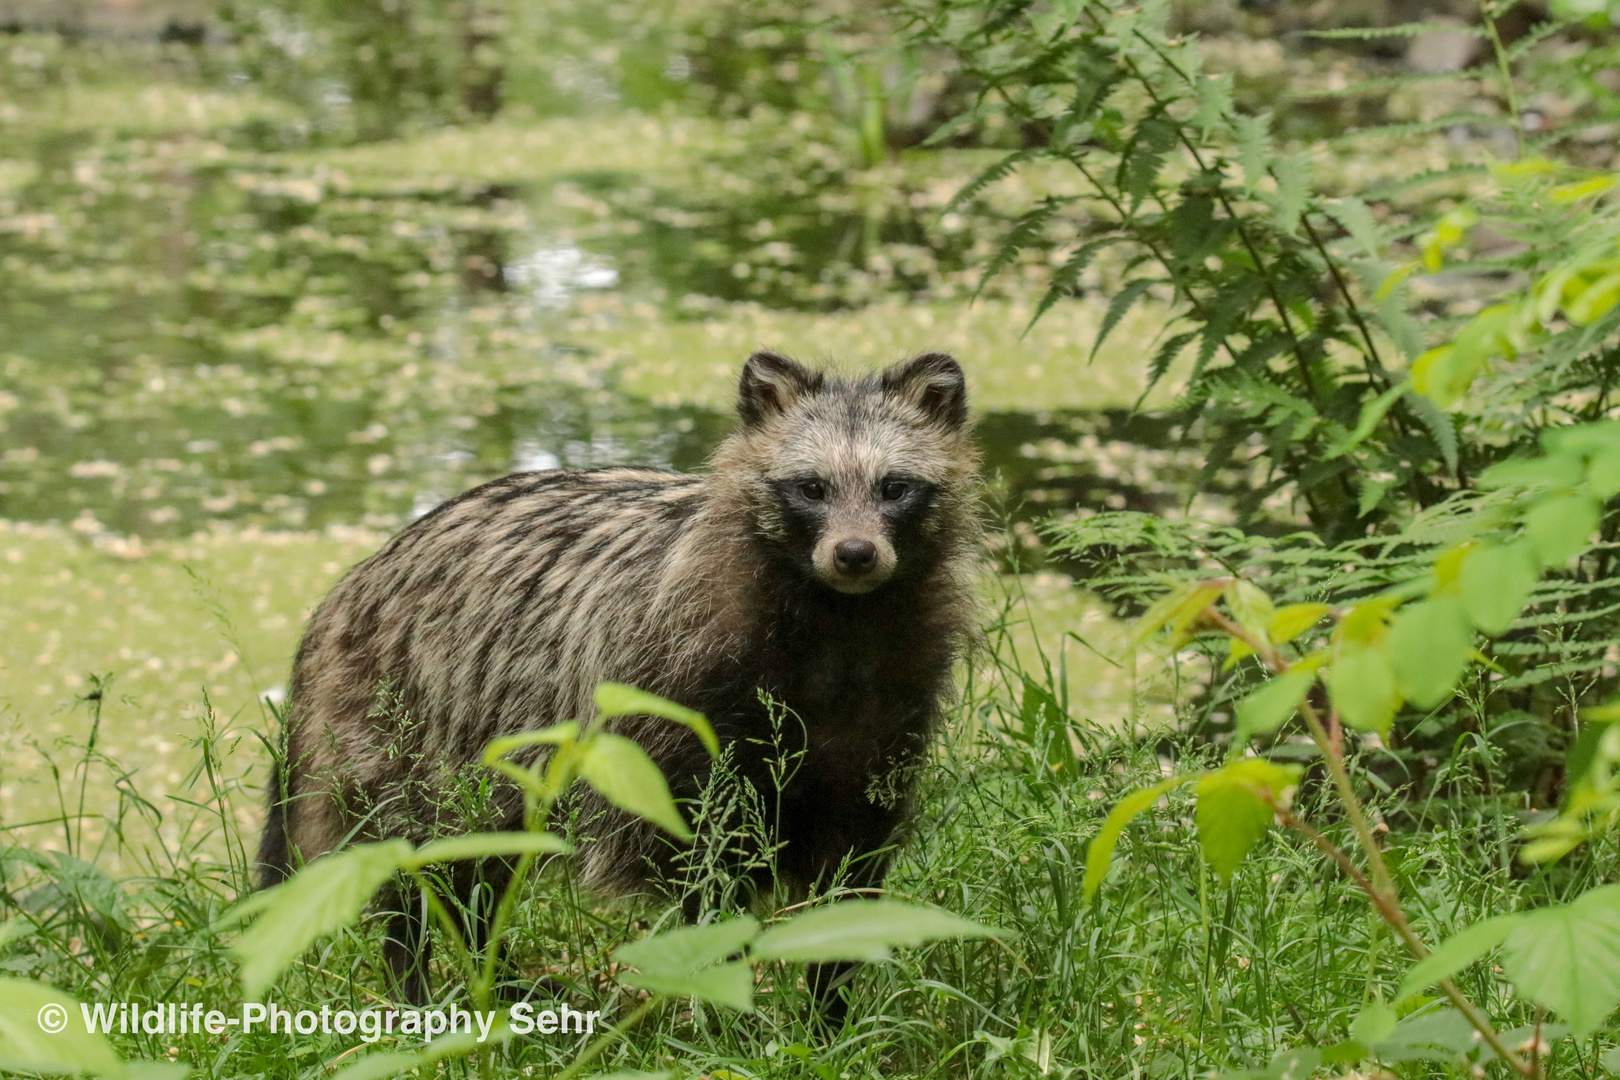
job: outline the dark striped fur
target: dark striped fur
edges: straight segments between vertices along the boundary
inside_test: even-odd
[[[889,841],[907,814],[912,770],[926,748],[971,624],[979,545],[975,455],[966,431],[964,379],[954,359],[931,353],[867,378],[837,378],[762,352],[745,365],[738,404],[743,422],[699,476],[632,468],[516,474],[465,493],[409,526],[335,587],[309,625],[294,663],[284,770],[275,785],[260,858],[266,883],[352,840],[520,827],[521,803],[505,788],[473,807],[459,796],[490,739],[590,714],[593,688],[604,680],[630,683],[708,714],[741,774],[776,812],[777,884],[802,892],[856,858],[856,884],[881,882]],[[586,798],[581,859],[586,883],[611,891],[635,890],[664,876],[673,849],[652,830]],[[631,717],[619,727],[649,750],[679,797],[695,797],[709,774],[709,759],[695,739],[674,725]],[[761,691],[792,710],[787,749],[802,754],[790,781],[776,791],[766,762],[772,724]],[[416,930],[401,926],[390,963],[407,968],[420,949]],[[472,889],[470,867],[455,887]]]

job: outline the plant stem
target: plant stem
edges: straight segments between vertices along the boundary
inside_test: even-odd
[[[1371,878],[1354,864],[1342,849],[1287,808],[1272,805],[1279,822],[1301,833],[1334,861],[1368,896],[1376,912],[1400,937],[1411,953],[1420,961],[1430,952],[1408,923],[1393,880],[1353,786],[1339,746],[1330,736],[1316,709],[1307,698],[1301,701],[1298,707],[1332,775],[1339,798],[1372,870]],[[1438,987],[1499,1057],[1524,1077],[1537,1077],[1538,1066],[1519,1057],[1506,1045],[1487,1018],[1450,979],[1438,981]],[[1269,642],[1258,639],[1211,605],[1203,613],[1203,618],[1231,636],[1248,644],[1274,673],[1283,674],[1291,666]]]
[[[1506,50],[1498,32],[1492,11],[1495,5],[1488,0],[1478,0],[1483,23],[1492,46],[1506,98],[1516,145],[1517,156],[1523,156],[1523,132],[1521,116],[1516,91]]]

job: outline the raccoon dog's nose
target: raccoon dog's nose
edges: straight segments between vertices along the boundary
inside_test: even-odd
[[[853,576],[863,575],[872,571],[877,565],[877,548],[871,541],[853,539],[840,541],[834,548],[835,561],[838,571]]]

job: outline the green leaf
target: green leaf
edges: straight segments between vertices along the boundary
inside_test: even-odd
[[[241,960],[244,994],[247,999],[258,999],[282,971],[321,935],[354,924],[378,888],[400,870],[414,854],[410,842],[399,839],[364,845],[322,857],[280,885],[253,895],[225,916],[232,921],[257,913],[259,918],[230,949]]]
[[[1088,901],[1094,896],[1107,872],[1117,842],[1125,827],[1171,789],[1197,779],[1199,773],[1169,778],[1158,784],[1134,792],[1118,803],[1108,815],[1097,835],[1088,847],[1086,871],[1083,882],[1083,894]]]
[[[1420,708],[1434,707],[1448,695],[1465,669],[1472,650],[1471,624],[1462,599],[1449,595],[1439,595],[1405,607],[1395,617],[1389,630],[1388,651],[1400,693]]]
[[[1205,609],[1222,594],[1226,587],[1224,582],[1186,582],[1156,601],[1141,615],[1133,637],[1133,643],[1139,644],[1163,629],[1169,629],[1173,639],[1178,638]]]
[[[1267,734],[1275,730],[1290,718],[1315,681],[1315,664],[1308,668],[1297,665],[1287,672],[1269,681],[1239,704],[1236,709],[1233,745],[1240,748],[1255,734]]]
[[[560,836],[545,832],[499,832],[473,834],[434,841],[419,848],[400,865],[404,869],[417,869],[443,862],[499,856],[541,855],[566,853],[571,848]]]
[[[1610,885],[1590,890],[1571,903],[1519,914],[1506,940],[1500,963],[1520,994],[1551,1009],[1572,1026],[1578,1038],[1593,1032],[1620,1001],[1620,885]]]
[[[1197,797],[1196,820],[1200,845],[1205,860],[1223,880],[1229,880],[1243,859],[1272,823],[1275,806],[1285,805],[1289,792],[1298,782],[1299,769],[1280,766],[1259,758],[1243,758],[1199,778],[1195,791]]]
[[[989,928],[934,907],[889,900],[848,900],[812,909],[766,931],[754,941],[749,953],[756,959],[822,962],[840,960],[880,960],[888,958],[893,947],[918,945],[927,940],[943,938],[978,938],[1003,935],[1005,931]]]
[[[1347,642],[1342,643],[1328,675],[1329,691],[1343,721],[1352,728],[1387,734],[1401,700],[1386,647]]]
[[[639,745],[630,739],[607,732],[599,732],[580,745],[579,774],[606,799],[622,809],[654,823],[682,840],[691,840],[694,836],[676,808],[664,778],[658,768]]]
[[[129,1073],[126,1066],[105,1036],[87,1031],[79,1003],[74,997],[41,982],[0,977],[0,1070],[51,1073],[91,1073],[106,1077],[123,1078]],[[51,1034],[43,1028],[59,1016],[63,1025],[60,1031]]]
[[[1380,1001],[1373,1001],[1364,1007],[1350,1024],[1350,1037],[1365,1047],[1372,1047],[1385,1040],[1395,1029],[1398,1019],[1394,1009],[1387,1003]]]
[[[700,926],[678,928],[622,946],[614,954],[615,959],[648,973],[673,974],[690,972],[721,961],[738,952],[761,932],[759,923],[749,915]]]
[[[520,748],[540,744],[559,745],[575,741],[579,735],[579,726],[576,721],[568,720],[539,730],[493,739],[485,748],[482,761],[485,765],[492,766],[500,759]]]
[[[1327,604],[1315,603],[1298,603],[1277,609],[1267,626],[1268,637],[1274,644],[1283,644],[1291,641],[1330,612],[1331,608]]]
[[[1601,521],[1601,508],[1596,499],[1586,493],[1568,493],[1547,496],[1535,503],[1525,515],[1525,533],[1544,567],[1557,567],[1586,548]]]
[[[1506,631],[1525,605],[1539,577],[1539,570],[1532,545],[1522,541],[1505,545],[1487,544],[1470,550],[1461,565],[1458,578],[1463,605],[1471,621],[1483,632],[1494,636]]]
[[[719,754],[718,741],[706,717],[695,711],[663,698],[622,684],[606,682],[597,686],[594,699],[598,710],[606,717],[643,714],[664,718],[686,726],[696,734],[713,757]]]
[[[1614,308],[1620,301],[1620,273],[1611,273],[1594,281],[1575,298],[1564,305],[1565,314],[1574,324],[1583,325],[1593,322]]]
[[[1469,926],[1448,938],[1409,970],[1395,996],[1397,1001],[1403,1001],[1454,975],[1492,951],[1505,940],[1519,916],[1505,914]]]
[[[632,973],[619,975],[619,982],[654,993],[683,997],[694,997],[745,1012],[752,1012],[753,1006],[754,974],[748,963],[732,962],[696,971],[678,974],[662,974]]]

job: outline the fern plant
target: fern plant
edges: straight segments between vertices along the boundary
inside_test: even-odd
[[[1407,512],[1437,505],[1492,462],[1525,445],[1523,434],[1505,434],[1499,417],[1450,413],[1411,389],[1405,369],[1449,323],[1415,311],[1400,257],[1421,248],[1432,272],[1482,213],[1445,205],[1461,181],[1478,182],[1478,166],[1406,180],[1371,199],[1331,195],[1313,181],[1311,155],[1281,145],[1269,114],[1240,109],[1234,75],[1207,73],[1196,40],[1172,33],[1168,4],[1088,0],[1033,5],[1019,0],[910,0],[908,7],[920,38],[952,50],[982,90],[972,110],[943,127],[940,139],[977,126],[1020,131],[1023,141],[961,188],[950,209],[970,205],[998,181],[1039,161],[1070,169],[1075,191],[1041,198],[1013,223],[983,274],[988,282],[1061,224],[1078,239],[1052,271],[1035,319],[1074,293],[1086,269],[1103,257],[1123,266],[1092,351],[1147,297],[1168,305],[1171,315],[1146,364],[1148,388],[1165,379],[1179,360],[1188,364],[1182,420],[1208,443],[1207,476],[1232,463],[1250,462],[1266,478],[1238,501],[1240,521],[1255,522],[1270,501],[1297,499],[1313,532],[1330,543],[1390,528]],[[1494,262],[1469,266],[1479,282],[1527,272],[1570,251],[1583,227],[1578,212],[1548,213],[1528,190],[1526,173],[1503,176],[1488,216],[1522,224],[1526,244]],[[1512,70],[1551,29],[1503,48],[1487,15],[1480,33],[1494,42],[1506,112],[1472,114],[1469,120],[1517,126]],[[1614,356],[1589,340],[1558,369],[1568,392],[1607,392]],[[1407,132],[1447,126],[1440,117]],[[1388,138],[1400,131],[1384,127],[1368,137]]]

